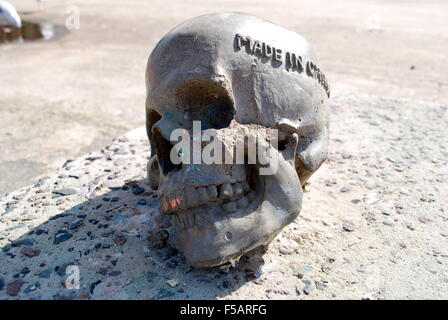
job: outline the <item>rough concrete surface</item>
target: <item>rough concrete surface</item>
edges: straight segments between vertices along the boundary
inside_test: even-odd
[[[235,267],[204,269],[194,269],[186,264],[169,218],[160,214],[157,194],[148,187],[145,177],[149,148],[143,127],[132,131],[98,152],[92,153],[67,163],[56,173],[40,180],[33,185],[15,191],[0,200],[0,299],[237,299],[448,299],[448,187],[446,183],[448,173],[446,128],[448,124],[447,106],[412,100],[388,99],[363,95],[336,93],[332,100],[332,132],[328,159],[306,186],[302,213],[267,246],[249,253]],[[70,265],[79,267],[80,289],[67,289],[65,283],[73,269]]]
[[[52,23],[65,33],[52,41],[0,44],[0,193],[8,192],[31,183],[39,176],[50,173],[67,160],[100,148],[113,138],[144,123],[144,70],[149,53],[160,38],[177,24],[189,18],[210,12],[237,11],[246,12],[285,26],[300,33],[312,43],[320,58],[320,66],[328,78],[332,89],[386,96],[394,96],[443,103],[448,102],[447,75],[448,2],[442,0],[420,1],[402,0],[398,1],[314,0],[280,2],[275,0],[208,1],[124,0],[87,0],[59,1],[9,0],[16,5],[23,19]],[[72,12],[70,5],[80,9],[80,30],[65,30],[65,22]],[[41,2],[42,10],[37,9]]]

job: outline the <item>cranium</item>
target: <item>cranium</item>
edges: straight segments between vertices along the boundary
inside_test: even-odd
[[[151,158],[148,164],[148,174],[151,186],[158,190],[162,211],[173,215],[179,239],[188,262],[194,266],[213,266],[237,260],[248,251],[270,241],[300,213],[302,202],[302,188],[305,182],[320,166],[327,156],[328,142],[328,105],[329,89],[325,77],[318,67],[317,59],[310,45],[303,37],[282,27],[250,15],[235,13],[202,15],[177,26],[160,40],[149,57],[146,73],[147,98],[146,103],[146,117],[147,131],[151,146]],[[169,137],[175,128],[191,132],[193,120],[200,120],[203,128],[213,128],[218,134],[218,138],[236,137],[243,133],[265,137],[265,128],[279,129],[278,156],[278,170],[272,175],[259,175],[260,164],[174,164],[170,156],[173,145]],[[227,141],[224,148],[231,148],[233,143]]]

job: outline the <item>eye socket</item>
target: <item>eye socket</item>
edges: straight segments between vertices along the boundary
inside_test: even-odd
[[[233,109],[228,101],[220,101],[214,104],[207,109],[207,120],[210,127],[216,129],[220,129],[228,127],[230,123],[233,118]]]
[[[286,138],[283,139],[278,141],[278,149],[279,151],[283,151],[287,149],[288,143],[286,142],[288,142]]]
[[[224,84],[208,80],[192,80],[185,83],[178,89],[176,93],[179,105],[181,106],[183,110],[189,114],[191,120],[200,120],[202,123],[202,129],[221,129],[229,126],[235,114],[233,99],[230,95],[229,90]]]

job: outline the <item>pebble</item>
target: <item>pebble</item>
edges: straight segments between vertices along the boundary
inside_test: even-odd
[[[100,153],[93,153],[89,155],[85,158],[85,159],[89,161],[92,161],[97,160],[102,158],[104,156]]]
[[[292,274],[294,276],[298,276],[299,278],[303,277],[303,273],[309,272],[313,271],[313,267],[308,265],[304,265],[306,266],[302,266],[295,269]]]
[[[50,217],[49,220],[54,220],[69,216],[71,216],[71,214],[67,213],[62,213],[64,214],[60,214]]]
[[[62,189],[58,189],[53,191],[53,194],[64,196],[75,194],[78,192],[74,189],[70,188],[64,188]]]
[[[20,240],[17,240],[11,243],[12,247],[29,246],[33,246],[34,244],[34,242],[32,240],[28,239],[24,239]]]
[[[330,271],[330,267],[327,265],[322,265],[321,270],[323,272],[328,274]]]
[[[36,230],[36,234],[39,235],[44,234],[48,234],[48,230],[41,229],[37,229],[39,230]]]
[[[98,224],[99,222],[99,221],[95,219],[92,219],[88,220],[88,222],[94,225]]]
[[[114,173],[114,174],[109,175],[108,178],[110,180],[112,180],[118,178],[118,175]]]
[[[37,256],[39,256],[41,251],[38,249],[33,248],[29,247],[24,247],[21,249],[21,253],[25,256],[31,258]]]
[[[315,281],[315,285],[318,290],[324,290],[325,286],[322,282],[318,281]]]
[[[52,271],[51,269],[47,269],[43,271],[38,273],[37,276],[40,278],[49,279],[51,275]]]
[[[40,283],[38,282],[36,282],[32,284],[27,286],[24,290],[24,293],[27,294],[36,290],[41,287]]]
[[[171,280],[167,280],[166,282],[169,286],[174,288],[175,287],[179,284],[179,281],[174,279],[169,279]]]
[[[67,267],[76,264],[73,262],[67,262],[69,263],[65,263],[60,266],[56,266],[55,268],[55,272],[61,277],[64,277],[66,275],[66,271]]]
[[[138,205],[143,206],[147,205],[147,201],[144,199],[140,199],[137,204]]]
[[[303,288],[303,292],[307,295],[309,295],[309,294],[311,290],[311,281],[309,280],[302,280],[302,281],[305,285],[304,290]]]
[[[25,282],[21,280],[16,280],[7,284],[7,294],[11,296],[17,296],[20,291],[22,287]]]
[[[24,267],[20,272],[23,276],[27,275],[30,271],[31,270],[27,267]]]
[[[33,185],[38,188],[42,186],[43,186],[45,181],[48,180],[49,177],[43,177],[45,178],[41,178],[37,181],[38,182]]]
[[[114,243],[117,243],[115,244],[122,246],[120,245],[124,245],[127,242],[127,238],[123,235],[115,235],[113,238]]]
[[[55,235],[53,242],[53,244],[57,244],[56,245],[68,240],[68,239],[72,238],[73,235],[71,234],[66,230],[60,229]]]
[[[423,223],[424,224],[425,224],[430,220],[427,218],[422,216],[418,218],[419,222]]]
[[[146,190],[142,187],[138,186],[134,186],[132,189],[132,193],[135,195],[139,195],[143,193]]]
[[[355,230],[355,227],[353,222],[351,221],[348,220],[344,221],[342,226],[343,230],[347,232],[351,232]]]
[[[341,155],[343,159],[350,159],[351,157],[351,155],[345,152],[341,152]]]
[[[6,207],[6,211],[1,215],[8,213],[12,211],[17,207],[9,203],[8,203]]]
[[[390,157],[388,157],[387,160],[392,163],[400,163],[402,162],[394,158]]]
[[[71,230],[74,230],[79,228],[83,223],[84,219],[80,218],[80,219],[75,220],[72,222],[70,224],[68,228]]]
[[[368,193],[364,198],[364,202],[369,205],[371,205],[381,200],[381,195],[377,193]]]
[[[348,187],[344,187],[346,186],[342,187],[339,191],[342,193],[347,193],[351,191],[352,190]]]

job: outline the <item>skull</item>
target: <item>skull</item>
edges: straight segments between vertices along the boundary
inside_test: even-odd
[[[162,211],[173,215],[175,227],[187,261],[193,266],[208,267],[238,260],[245,253],[272,240],[284,227],[295,219],[301,210],[304,183],[320,166],[327,156],[329,115],[328,108],[329,89],[324,74],[320,71],[316,57],[308,42],[301,36],[282,27],[250,15],[238,13],[222,13],[200,16],[180,24],[161,39],[150,55],[146,71],[146,125],[151,147],[151,158],[148,164],[148,176],[151,187],[158,190]],[[263,165],[258,157],[255,163],[196,164],[186,163],[175,164],[170,156],[173,145],[170,136],[176,128],[190,133],[194,126],[193,121],[201,121],[201,129],[213,130],[227,151],[240,145],[247,153],[248,145],[240,136],[256,136],[278,156],[277,170],[272,174],[260,175]],[[278,129],[278,142],[276,147],[269,142],[268,129]]]

